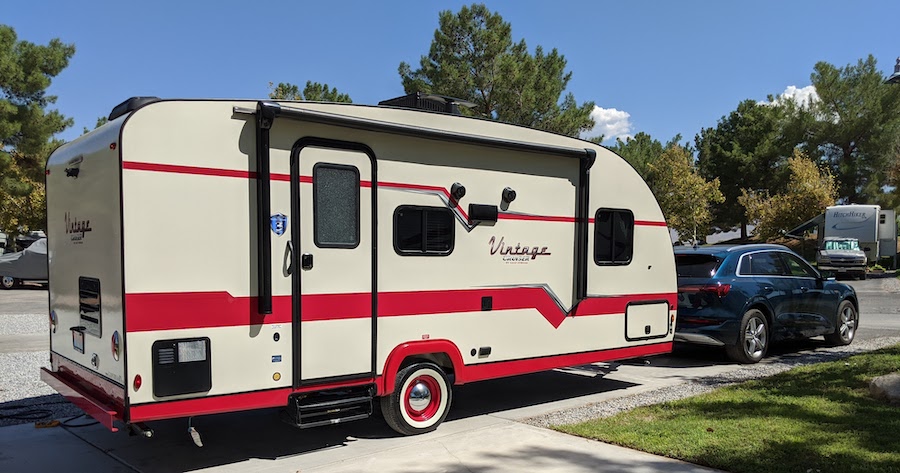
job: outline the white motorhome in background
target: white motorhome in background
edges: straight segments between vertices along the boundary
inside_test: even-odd
[[[48,231],[50,252],[51,366],[41,378],[114,431],[121,422],[147,433],[146,421],[281,406],[298,427],[325,425],[369,416],[377,400],[390,426],[406,435],[434,430],[448,413],[453,385],[593,362],[665,353],[672,350],[677,292],[675,265],[665,218],[647,185],[626,161],[605,148],[581,140],[497,122],[391,106],[134,98],[115,108],[107,124],[55,150],[47,164]]]
[[[874,205],[857,205],[841,205],[827,207],[825,212],[824,233],[821,237],[826,238],[832,237],[856,239],[859,243],[859,247],[864,251],[869,262],[875,262],[879,255],[879,224],[880,206]]]

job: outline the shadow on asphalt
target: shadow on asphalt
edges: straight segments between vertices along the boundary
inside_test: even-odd
[[[305,430],[281,422],[281,409],[270,409],[195,417],[191,423],[202,435],[204,446],[201,450],[194,446],[187,433],[188,422],[184,419],[151,422],[147,425],[154,430],[154,436],[149,439],[129,435],[123,430],[113,434],[104,428],[70,429],[72,433],[140,471],[188,471],[238,463],[253,459],[272,460],[351,445],[357,439],[395,439],[390,447],[403,445],[401,436],[389,428],[381,417],[376,402],[374,415],[370,419]],[[454,387],[452,405],[447,422],[588,395],[625,389],[635,385],[631,383],[604,379],[602,375],[616,369],[614,364],[608,367],[593,365],[574,368],[569,372],[551,371],[502,379],[485,381]]]

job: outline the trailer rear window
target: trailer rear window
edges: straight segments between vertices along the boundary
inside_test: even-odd
[[[630,210],[598,209],[595,216],[594,262],[598,265],[626,265],[631,262],[633,251],[634,216]]]
[[[452,212],[448,208],[434,207],[400,206],[394,212],[394,243],[395,251],[401,255],[428,255],[441,256],[448,255],[453,251],[454,245],[455,229]]]
[[[313,171],[314,233],[314,242],[318,248],[355,248],[359,245],[360,195],[360,178],[358,169],[352,166],[320,163],[315,165]]]

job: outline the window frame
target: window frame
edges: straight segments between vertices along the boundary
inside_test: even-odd
[[[625,266],[631,264],[634,258],[634,240],[635,220],[633,211],[629,209],[607,208],[598,208],[595,213],[594,217],[593,246],[593,259],[596,266]],[[628,243],[630,247],[630,252],[627,260],[615,260],[615,220],[619,214],[626,214],[630,216],[631,222]],[[613,218],[612,227],[613,232],[610,236],[611,247],[611,260],[598,260],[598,244],[600,212],[608,212],[612,214]]]
[[[360,174],[359,170],[356,166],[341,164],[322,162],[318,162],[313,166],[312,175],[312,191],[313,195],[312,199],[313,221],[313,241],[317,248],[331,248],[354,249],[358,247],[361,239],[360,235],[361,219],[360,201],[361,185]],[[330,243],[320,241],[319,234],[318,218],[319,212],[318,198],[319,194],[318,185],[317,172],[322,168],[326,169],[349,170],[354,173],[356,181],[356,188],[354,205],[355,209],[355,217],[356,221],[354,239],[354,243]]]
[[[455,250],[455,234],[456,228],[455,221],[455,217],[452,211],[445,207],[413,205],[399,205],[394,209],[393,216],[393,246],[396,253],[401,256],[448,256]],[[401,249],[399,245],[399,213],[404,210],[409,210],[420,211],[422,215],[421,221],[422,239],[423,250],[411,250]],[[429,251],[427,248],[427,222],[425,215],[430,211],[437,211],[446,214],[449,218],[451,223],[450,227],[450,242],[449,249],[445,251]]]
[[[820,277],[818,272],[802,258],[797,255],[782,251],[778,253],[781,258],[789,277],[815,279]],[[790,262],[792,260],[796,262],[800,269],[804,270],[805,275],[795,275],[791,269]]]

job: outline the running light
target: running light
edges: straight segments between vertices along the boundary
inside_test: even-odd
[[[134,391],[138,391],[140,388],[142,384],[142,379],[140,375],[136,375],[134,379],[133,384]]]

